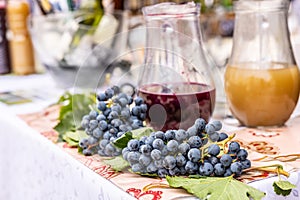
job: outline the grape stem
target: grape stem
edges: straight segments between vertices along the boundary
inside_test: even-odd
[[[88,105],[88,106],[91,111],[95,109],[91,106],[93,105]]]
[[[217,144],[222,147],[222,148],[224,152],[224,153],[228,153],[224,151],[225,149],[226,144],[233,139],[236,135],[235,132],[234,134],[227,136],[229,137],[224,140],[216,143]]]
[[[153,183],[149,184],[144,187],[143,186],[143,190],[144,192],[150,190],[154,188],[169,188],[171,187],[167,184],[163,183]]]
[[[277,176],[279,177],[279,181],[281,181],[281,178],[279,168],[277,168]]]
[[[107,103],[107,107],[110,108],[113,104],[114,103],[112,99],[107,100],[105,103]]]
[[[93,144],[92,144],[88,146],[88,148],[89,150],[98,145],[97,143]]]
[[[289,173],[283,169],[283,166],[279,164],[274,164],[272,165],[262,166],[252,167],[248,169],[245,169],[244,172],[250,171],[253,170],[258,170],[270,172],[277,173],[280,178],[279,174],[280,175],[283,175],[287,177],[289,177]],[[275,169],[271,169],[273,168],[275,167]]]
[[[224,153],[228,153],[226,152],[225,151],[225,147],[227,143],[233,139],[236,135],[235,133],[234,133],[224,140],[219,142],[212,142],[220,146]],[[202,155],[201,159],[203,162],[204,157],[208,155],[206,151],[205,150],[212,144],[208,142],[208,143],[204,145],[204,146],[200,148],[201,154]],[[211,141],[208,137],[206,137],[210,140],[208,141]]]

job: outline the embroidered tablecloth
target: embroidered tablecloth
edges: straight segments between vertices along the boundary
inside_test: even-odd
[[[241,180],[267,193],[265,199],[300,199],[300,135],[300,117],[296,118],[288,122],[285,127],[270,129],[258,129],[240,128],[235,131],[231,131],[229,134],[236,134],[235,140],[239,141],[243,147],[248,150],[252,165],[257,166],[273,164],[275,163],[283,165],[285,169],[291,173],[289,179],[292,183],[297,185],[297,188],[293,189],[291,194],[287,197],[278,196],[273,191],[272,183],[276,178],[274,174],[263,171],[258,171],[247,173]],[[82,163],[88,168],[92,170],[97,174],[138,199],[169,199],[194,198],[182,189],[165,188],[166,181],[164,179],[143,177],[129,172],[116,172],[102,162],[103,158],[97,155],[87,157],[77,152],[77,148],[71,148],[65,143],[56,143],[58,134],[52,128],[57,123],[58,107],[53,106],[41,112],[23,115],[18,116],[23,120],[32,128],[52,142],[64,152],[68,153],[76,160]],[[82,183],[78,182],[73,184],[79,185]]]

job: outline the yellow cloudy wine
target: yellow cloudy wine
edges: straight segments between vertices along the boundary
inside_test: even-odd
[[[227,66],[225,74],[225,89],[230,109],[233,115],[244,125],[252,127],[261,126],[274,126],[283,125],[288,120],[294,109],[298,101],[300,84],[300,79],[298,67],[294,65],[290,66],[276,63],[277,64],[269,64],[265,70],[261,68],[255,69],[252,65],[250,69],[246,66]]]

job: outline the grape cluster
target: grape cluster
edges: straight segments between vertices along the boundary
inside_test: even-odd
[[[213,121],[207,124],[204,119],[199,118],[195,121],[194,125],[187,130],[168,130],[165,132],[159,131],[150,133],[150,136],[144,136],[139,139],[132,139],[128,142],[126,147],[122,150],[122,155],[125,160],[129,162],[132,171],[136,173],[147,174],[156,174],[160,177],[180,175],[218,176],[219,177],[235,175],[237,176],[241,174],[243,170],[248,168],[251,166],[251,162],[247,158],[248,154],[245,149],[241,149],[239,143],[231,140],[226,133],[220,132],[222,125],[220,121]]]
[[[105,92],[97,94],[97,106],[98,110],[93,110],[88,114],[84,116],[81,122],[81,127],[84,128],[86,133],[90,137],[82,139],[79,143],[79,145],[83,150],[83,155],[91,155],[97,153],[102,156],[116,156],[121,154],[121,149],[116,148],[113,144],[113,141],[120,137],[125,133],[129,131],[143,127],[143,122],[146,117],[147,106],[144,102],[142,98],[138,97],[134,99],[130,96],[124,93],[120,92],[119,87],[113,85],[113,87],[106,89]],[[134,106],[132,105],[134,102]]]

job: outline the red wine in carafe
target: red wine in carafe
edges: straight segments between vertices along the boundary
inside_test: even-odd
[[[215,99],[215,90],[214,88],[204,84],[194,83],[164,83],[162,84],[155,84],[145,85],[141,87],[138,91],[138,95],[142,97],[145,101],[148,107],[147,118],[147,123],[151,126],[156,130],[161,130],[165,131],[171,129],[186,129],[193,125],[194,121],[199,117],[204,118],[207,122],[212,115],[214,109]]]

